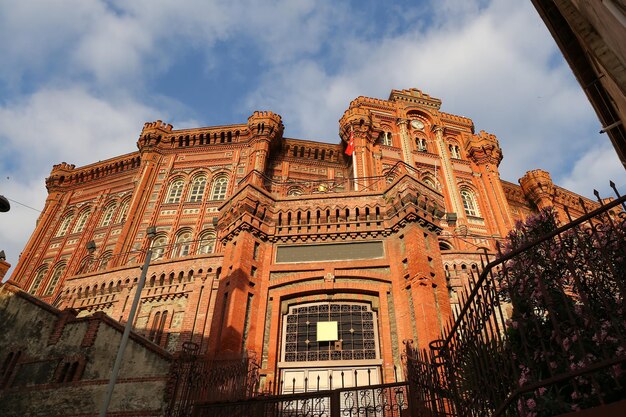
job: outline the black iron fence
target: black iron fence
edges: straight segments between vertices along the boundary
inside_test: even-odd
[[[198,404],[194,410],[193,417],[200,417],[312,417],[406,417],[417,414],[411,412],[409,408],[409,392],[407,382],[396,383],[322,391],[306,392],[295,394],[256,397],[248,400],[227,402]]]
[[[259,386],[259,364],[254,353],[247,353],[241,357],[233,359],[219,360],[207,358],[199,352],[199,347],[196,343],[184,342],[182,351],[173,363],[170,375],[169,401],[166,413],[167,417],[185,417],[190,416],[194,405],[201,402],[232,401],[246,399],[258,394]]]
[[[561,227],[554,211],[545,211],[511,233],[509,246],[500,249],[497,259],[491,261],[485,253],[480,272],[471,277],[470,289],[461,296],[460,309],[441,340],[432,342],[429,350],[419,351],[406,341],[406,363],[412,398],[430,409],[433,416],[552,416],[626,399],[626,308],[623,301],[626,291],[626,197],[618,196],[615,200]]]

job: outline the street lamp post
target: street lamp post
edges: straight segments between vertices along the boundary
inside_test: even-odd
[[[152,254],[151,243],[156,234],[156,228],[153,226],[147,228],[146,233],[148,240],[148,247],[145,260],[142,269],[139,281],[137,285],[136,292],[131,308],[128,319],[125,325],[123,336],[119,347],[114,365],[109,381],[105,397],[101,407],[99,417],[105,417],[108,409],[119,372],[124,353],[132,326],[138,305],[140,300]]]

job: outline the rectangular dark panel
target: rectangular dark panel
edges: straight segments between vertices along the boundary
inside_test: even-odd
[[[367,259],[380,258],[384,257],[383,241],[373,241],[371,242],[361,242],[313,245],[283,246],[278,246],[276,254],[276,263],[312,262]]]

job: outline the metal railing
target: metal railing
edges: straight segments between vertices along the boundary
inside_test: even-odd
[[[341,416],[350,417],[399,417],[414,415],[410,413],[408,400],[409,396],[408,386],[406,382],[396,383],[322,391],[272,396],[263,396],[241,401],[199,404],[194,408],[193,417],[200,417],[297,417],[337,417]]]
[[[581,205],[586,214],[559,228],[553,214],[545,212],[509,236],[511,244],[493,260],[484,254],[481,274],[472,273],[470,289],[461,296],[460,309],[440,340],[431,343],[430,350],[419,351],[406,341],[406,366],[413,399],[427,406],[434,416],[551,416],[626,399],[626,270],[626,196],[622,197],[615,190],[618,198],[589,213],[581,200]]]

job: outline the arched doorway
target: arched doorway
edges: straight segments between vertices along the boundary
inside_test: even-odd
[[[367,302],[332,301],[291,305],[282,317],[281,358],[279,363],[280,381],[280,393],[293,393],[377,384],[381,382],[381,361],[377,314]]]

